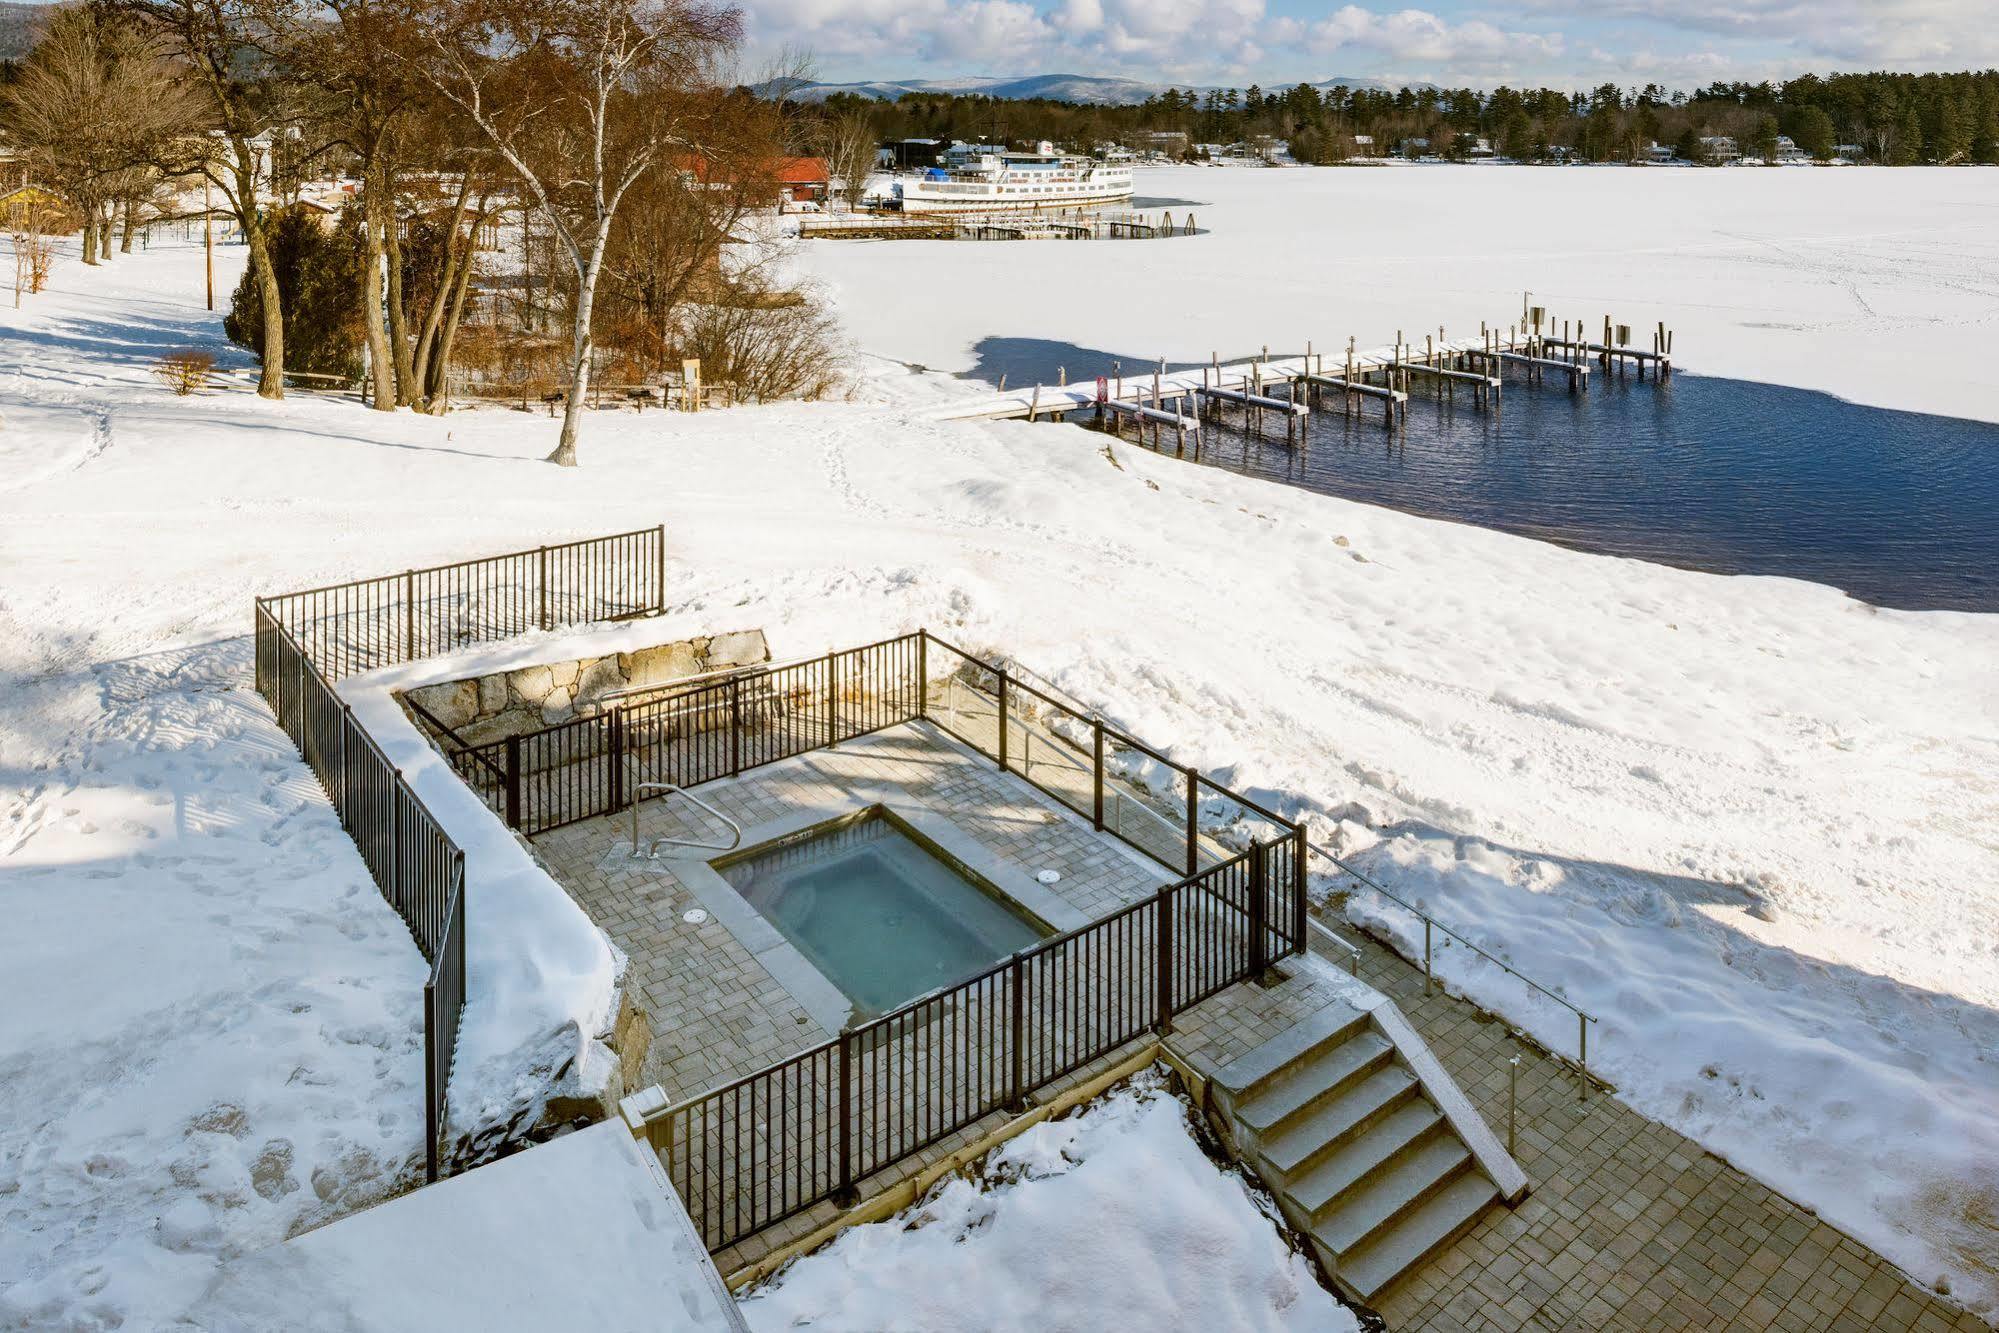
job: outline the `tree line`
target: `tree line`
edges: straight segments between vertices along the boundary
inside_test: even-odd
[[[1108,141],[1137,146],[1146,133],[1183,134],[1190,143],[1244,144],[1264,137],[1288,141],[1294,158],[1324,164],[1391,151],[1406,141],[1424,140],[1438,156],[1464,156],[1481,138],[1496,153],[1531,162],[1561,155],[1602,162],[1635,161],[1653,142],[1676,147],[1688,160],[1701,160],[1703,138],[1733,137],[1745,155],[1770,157],[1779,134],[1790,136],[1806,154],[1824,160],[1844,146],[1866,161],[1892,165],[1999,163],[1999,70],[1975,73],[1807,75],[1783,82],[1715,83],[1696,91],[1668,91],[1656,83],[1634,90],[1607,84],[1587,92],[1550,89],[1321,88],[1168,90],[1137,104],[1105,105],[921,93],[884,103],[841,92],[827,99],[823,112],[832,117],[861,117],[883,141],[907,138],[1051,140],[1081,148]]]
[[[579,415],[607,343],[618,358],[654,369],[690,347],[743,358],[742,377],[777,392],[793,386],[783,368],[756,361],[760,349],[791,339],[817,347],[827,327],[754,263],[724,276],[719,256],[745,215],[775,200],[775,164],[817,123],[750,93],[730,76],[743,31],[739,10],[701,0],[90,0],[52,13],[36,45],[0,88],[0,136],[75,213],[86,264],[109,260],[114,230],[171,214],[188,191],[206,188],[240,233],[249,257],[226,327],[261,356],[259,394],[283,397],[291,341],[304,338],[308,365],[336,365],[363,348],[375,408],[436,410],[483,262],[484,299],[526,311],[516,343],[558,345],[564,419],[552,462],[574,463]],[[351,201],[330,224],[297,203],[305,181],[352,180]]]

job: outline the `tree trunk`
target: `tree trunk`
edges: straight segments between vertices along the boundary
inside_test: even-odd
[[[601,229],[590,261],[581,274],[572,342],[572,363],[570,385],[557,447],[545,460],[561,466],[577,466],[576,440],[585,398],[589,388],[594,297],[606,228]]]
[[[97,231],[95,206],[91,205],[84,211],[81,238],[81,262],[88,267],[98,265],[97,248]]]
[[[284,332],[282,310],[282,294],[269,256],[268,243],[261,216],[256,213],[253,205],[239,220],[243,225],[249,253],[249,263],[258,285],[262,308],[262,353],[258,392],[260,396],[272,399],[282,399],[284,395]]]
[[[99,207],[93,224],[96,228],[98,233],[97,247],[100,261],[108,263],[113,259],[112,232],[112,216],[115,209],[115,203],[105,203]]]
[[[128,198],[122,202],[122,232],[120,244],[121,253],[132,253],[136,222],[137,208],[135,202]]]
[[[395,370],[384,320],[383,304],[384,226],[392,224],[390,201],[386,200],[385,172],[372,163],[364,173],[363,193],[364,213],[364,245],[361,302],[372,386],[372,405],[377,411],[393,412],[398,404]]]
[[[453,345],[463,312],[476,259],[476,246],[468,241],[450,298],[450,302],[434,348],[426,367],[425,396],[428,411],[441,411],[446,403],[446,392]],[[479,221],[475,220],[472,237],[476,240]]]
[[[419,388],[415,376],[402,289],[402,258],[399,223],[394,206],[393,185],[385,196],[387,206],[384,227],[387,280],[386,300],[389,339],[396,387],[395,404],[399,407],[410,405],[417,399]],[[391,173],[384,171],[385,180],[392,180]]]
[[[411,372],[419,401],[429,396],[434,382],[430,367],[448,301],[457,281],[458,270],[461,265],[469,266],[477,235],[478,221],[474,221],[471,238],[461,246],[460,235],[471,185],[471,172],[463,173],[446,231],[446,252],[436,291],[422,321],[414,342]]]

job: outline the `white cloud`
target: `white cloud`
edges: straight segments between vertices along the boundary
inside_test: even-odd
[[[1444,83],[1547,82],[1566,87],[1611,77],[1634,82],[1772,76],[1843,67],[1972,68],[1999,63],[1999,31],[1984,0],[1591,0],[1526,0],[1523,8],[1458,15],[1454,0],[1440,0],[1441,10],[1372,8],[1350,2],[1312,16],[1272,15],[1267,0],[758,0],[743,0],[757,47],[803,46],[817,53],[824,76],[836,79],[964,74],[1019,75],[1046,73],[1118,74],[1161,82],[1283,84],[1297,79],[1380,73]]]
[[[1591,18],[1612,18],[1739,41],[1754,41],[1765,54],[1773,48],[1786,53],[1785,64],[1797,72],[1812,64],[1919,70],[1985,68],[1999,60],[1999,29],[1989,0],[1826,0],[1809,4],[1798,0],[1600,0],[1587,11]],[[1575,0],[1526,0],[1530,9],[1547,16],[1577,15]]]

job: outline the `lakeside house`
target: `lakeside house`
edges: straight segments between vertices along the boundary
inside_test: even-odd
[[[818,157],[786,157],[779,160],[774,172],[781,208],[788,204],[808,204],[823,205],[828,197],[831,183],[830,171],[826,159]]]

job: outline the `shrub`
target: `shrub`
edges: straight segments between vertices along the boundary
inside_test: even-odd
[[[351,209],[329,228],[315,215],[296,208],[273,211],[267,225],[268,247],[282,300],[286,370],[338,376],[351,381],[360,378],[362,342],[360,222]],[[260,288],[247,268],[235,291],[223,325],[228,338],[262,356],[262,308]]]
[[[154,375],[178,396],[188,396],[206,384],[215,364],[215,356],[199,350],[188,349],[168,353],[161,357],[154,366]]]

